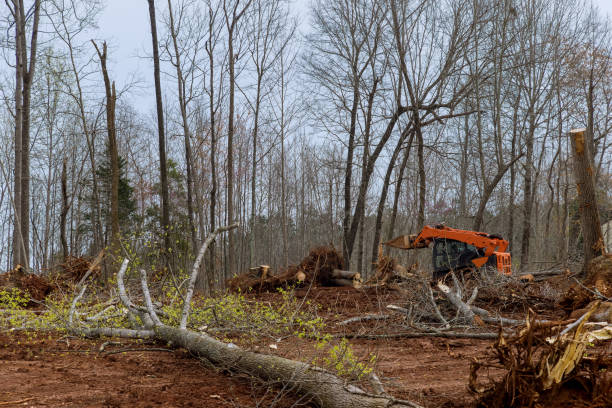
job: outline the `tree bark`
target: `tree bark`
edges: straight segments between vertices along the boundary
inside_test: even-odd
[[[67,185],[67,176],[66,172],[67,161],[65,157],[62,164],[61,182],[62,204],[60,216],[60,240],[61,242],[63,259],[66,260],[69,254],[69,252],[66,234],[66,224],[67,216],[70,206],[68,198]]]
[[[236,347],[232,347],[209,336],[167,326],[159,326],[154,329],[156,338],[186,349],[208,360],[217,366],[244,372],[267,381],[280,382],[299,393],[306,394],[312,396],[316,405],[325,408],[349,408],[418,407],[418,405],[407,401],[396,400],[391,398],[367,394],[327,371],[304,363],[275,356],[246,351]]]
[[[389,163],[386,172],[383,184],[383,187],[377,210],[374,233],[374,239],[372,247],[371,260],[371,265],[375,264],[378,257],[378,251],[382,225],[383,214],[392,172],[395,167],[395,163],[400,152],[407,134],[411,134],[406,148],[405,157],[408,157],[415,133],[409,125],[403,132],[393,152]]]
[[[574,166],[574,177],[576,182],[583,239],[584,257],[583,274],[587,272],[588,265],[592,259],[603,254],[604,250],[604,244],[595,192],[595,186],[593,178],[593,173],[592,158],[590,150],[590,145],[586,137],[587,129],[575,129],[570,131],[570,136],[572,147]]]

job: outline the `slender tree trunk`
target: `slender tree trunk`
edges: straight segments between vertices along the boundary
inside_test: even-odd
[[[65,157],[62,164],[61,182],[62,204],[60,216],[60,240],[61,242],[63,259],[66,260],[69,254],[69,250],[66,235],[66,225],[67,215],[70,207],[68,194],[67,187],[67,161]]]
[[[352,244],[349,239],[351,219],[351,195],[352,173],[356,126],[358,104],[359,102],[359,84],[355,73],[353,80],[355,81],[353,85],[353,97],[350,116],[349,136],[347,150],[344,186],[344,206],[343,229],[343,239],[342,243],[344,264],[344,268],[350,270],[350,261],[352,249]],[[354,67],[353,72],[357,70]]]
[[[164,121],[162,95],[160,77],[159,51],[156,24],[155,7],[154,0],[148,0],[151,31],[154,68],[154,75],[157,117],[160,166],[161,200],[161,226],[164,239],[165,266],[169,265],[168,252],[171,246],[169,231],[170,224],[169,209],[170,211],[167,171]]]
[[[393,238],[398,211],[400,194],[401,194],[401,188],[403,181],[405,169],[407,166],[409,155],[414,137],[414,129],[411,133],[410,140],[407,148],[399,168],[399,171],[395,185],[393,207],[388,230],[387,231],[386,239],[389,240]]]
[[[24,67],[23,54],[22,49],[26,45],[22,43],[22,32],[21,1],[13,0],[15,19],[16,66],[15,99],[15,142],[14,147],[15,151],[14,174],[14,196],[13,200],[14,214],[13,237],[13,266],[20,265],[25,265],[25,242],[22,232],[21,192],[22,184],[21,178],[22,170],[22,146],[23,96],[23,77]]]
[[[257,79],[257,83],[255,107],[253,130],[253,138],[252,163],[251,186],[251,208],[250,221],[249,252],[249,264],[252,265],[255,251],[255,238],[256,204],[257,206],[256,197],[256,186],[257,164],[257,154],[258,132],[261,94],[262,76],[260,72],[258,72]]]
[[[414,118],[415,128],[418,145],[418,152],[417,150],[418,157],[419,179],[419,203],[417,219],[418,221],[418,229],[422,229],[425,224],[425,206],[426,184],[426,177],[424,161],[424,142],[418,116],[418,112],[414,112]]]
[[[110,201],[111,211],[110,215],[111,221],[111,238],[110,251],[112,255],[117,256],[117,252],[120,248],[119,203],[119,161],[116,135],[115,116],[116,96],[115,83],[111,82],[109,77],[106,63],[107,59],[107,45],[104,41],[101,53],[95,42],[92,41],[97,52],[100,60],[105,87],[106,99],[106,114],[109,162],[110,162],[111,182]]]
[[[371,256],[371,265],[374,265],[378,257],[378,250],[382,226],[382,222],[385,205],[392,173],[395,167],[395,163],[403,145],[403,143],[408,133],[410,134],[410,137],[405,155],[408,155],[411,147],[414,135],[414,132],[410,126],[404,130],[393,152],[386,171],[380,198],[377,209],[374,233],[374,237]]]
[[[281,74],[281,115],[280,134],[281,138],[280,142],[281,146],[281,205],[282,229],[283,255],[284,267],[288,268],[288,242],[287,219],[286,192],[285,165],[285,110],[284,112],[285,104],[285,85],[284,56],[282,52],[280,56]],[[258,106],[259,104],[259,97],[258,99]]]
[[[210,211],[209,215],[210,219],[210,231],[214,231],[216,227],[217,182],[216,165],[216,147],[217,142],[216,137],[216,125],[215,92],[215,87],[214,74],[215,70],[214,59],[214,51],[215,43],[213,42],[214,32],[214,15],[212,9],[209,7],[209,36],[206,49],[209,60],[209,98],[210,132],[211,141],[210,152],[211,178],[210,203]],[[209,293],[212,292],[215,286],[216,268],[216,256],[215,241],[213,240],[209,246],[208,252],[209,256],[208,263],[208,287]]]
[[[177,74],[177,81],[179,104],[181,114],[184,137],[185,150],[186,172],[187,196],[187,204],[188,220],[191,242],[193,251],[197,251],[197,243],[193,204],[193,191],[194,189],[191,144],[191,134],[188,123],[187,112],[187,103],[185,93],[185,85],[181,63],[181,54],[178,46],[177,35],[175,28],[174,19],[171,0],[168,0],[168,6],[170,22],[170,32],[173,43],[175,58],[175,66]]]
[[[234,122],[235,100],[235,66],[234,43],[234,20],[228,33],[229,72],[229,96],[228,119],[227,161],[227,184],[226,201],[227,217],[226,224],[232,224],[234,219],[234,198],[233,194],[234,186],[234,155],[233,151],[234,147]],[[234,236],[233,231],[228,231],[228,248],[226,253],[225,266],[225,279],[229,278],[234,263],[229,260],[234,259],[235,255],[234,240]]]
[[[531,113],[529,126],[526,143],[526,157],[525,164],[524,187],[524,206],[522,232],[521,249],[521,268],[526,269],[529,265],[529,257],[531,230],[531,224],[532,206],[533,202],[532,197],[532,169],[533,165],[532,161],[533,157],[533,152],[535,125],[534,113]]]

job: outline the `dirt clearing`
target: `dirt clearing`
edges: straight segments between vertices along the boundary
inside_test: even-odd
[[[103,353],[99,351],[105,340],[86,340],[47,333],[0,333],[0,405],[8,407],[148,407],[244,407],[269,406],[279,392],[265,394],[261,387],[247,379],[210,369],[183,350],[152,351],[163,347],[157,344],[147,344],[137,341],[118,340],[121,344],[106,344]],[[291,406],[294,400],[285,396],[282,402],[274,406],[283,407]],[[131,351],[120,352],[126,348]]]

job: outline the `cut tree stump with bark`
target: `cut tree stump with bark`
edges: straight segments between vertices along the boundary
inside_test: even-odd
[[[577,189],[580,216],[584,247],[584,255],[583,274],[586,274],[588,266],[591,260],[602,255],[605,248],[603,238],[595,193],[595,186],[593,174],[593,166],[589,144],[586,141],[586,135],[587,129],[574,129],[570,131],[570,138],[572,146],[574,167],[574,173]]]

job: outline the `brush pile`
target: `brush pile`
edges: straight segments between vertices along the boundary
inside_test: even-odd
[[[586,316],[563,330],[563,326],[538,322],[534,314],[529,315],[525,325],[514,337],[506,338],[500,335],[491,354],[482,361],[476,360],[472,361],[469,385],[470,391],[479,395],[477,407],[536,407],[540,406],[583,407],[612,407],[612,358],[606,346],[596,347],[605,341],[609,347],[612,336],[612,326],[588,330],[587,320],[594,308],[588,312]],[[481,380],[480,371],[484,368],[493,372],[503,370],[505,374],[499,379]]]
[[[361,276],[357,273],[343,270],[343,258],[334,247],[322,246],[313,249],[298,265],[289,266],[286,270],[282,270],[277,274],[272,274],[267,266],[261,266],[257,268],[253,268],[248,272],[235,277],[229,280],[228,285],[232,291],[244,291],[253,290],[257,292],[271,291],[277,288],[295,285],[313,284],[319,286],[359,286]]]
[[[576,282],[568,291],[565,297],[558,303],[562,308],[569,312],[586,307],[590,303],[595,300],[608,300],[612,298],[612,254],[607,254],[599,257],[592,260],[589,266],[587,276],[583,282]]]
[[[32,300],[27,306],[36,306],[38,301],[39,302],[43,301],[48,294],[52,292],[55,288],[53,284],[43,277],[38,275],[27,273],[20,264],[16,268],[0,275],[0,289],[7,288],[16,288],[27,293]]]
[[[99,275],[101,269],[99,265],[100,261],[96,258],[95,260],[90,260],[89,258],[83,257],[68,256],[65,260],[60,266],[63,270],[63,277],[67,278],[75,282],[79,282],[91,268],[94,275]]]

